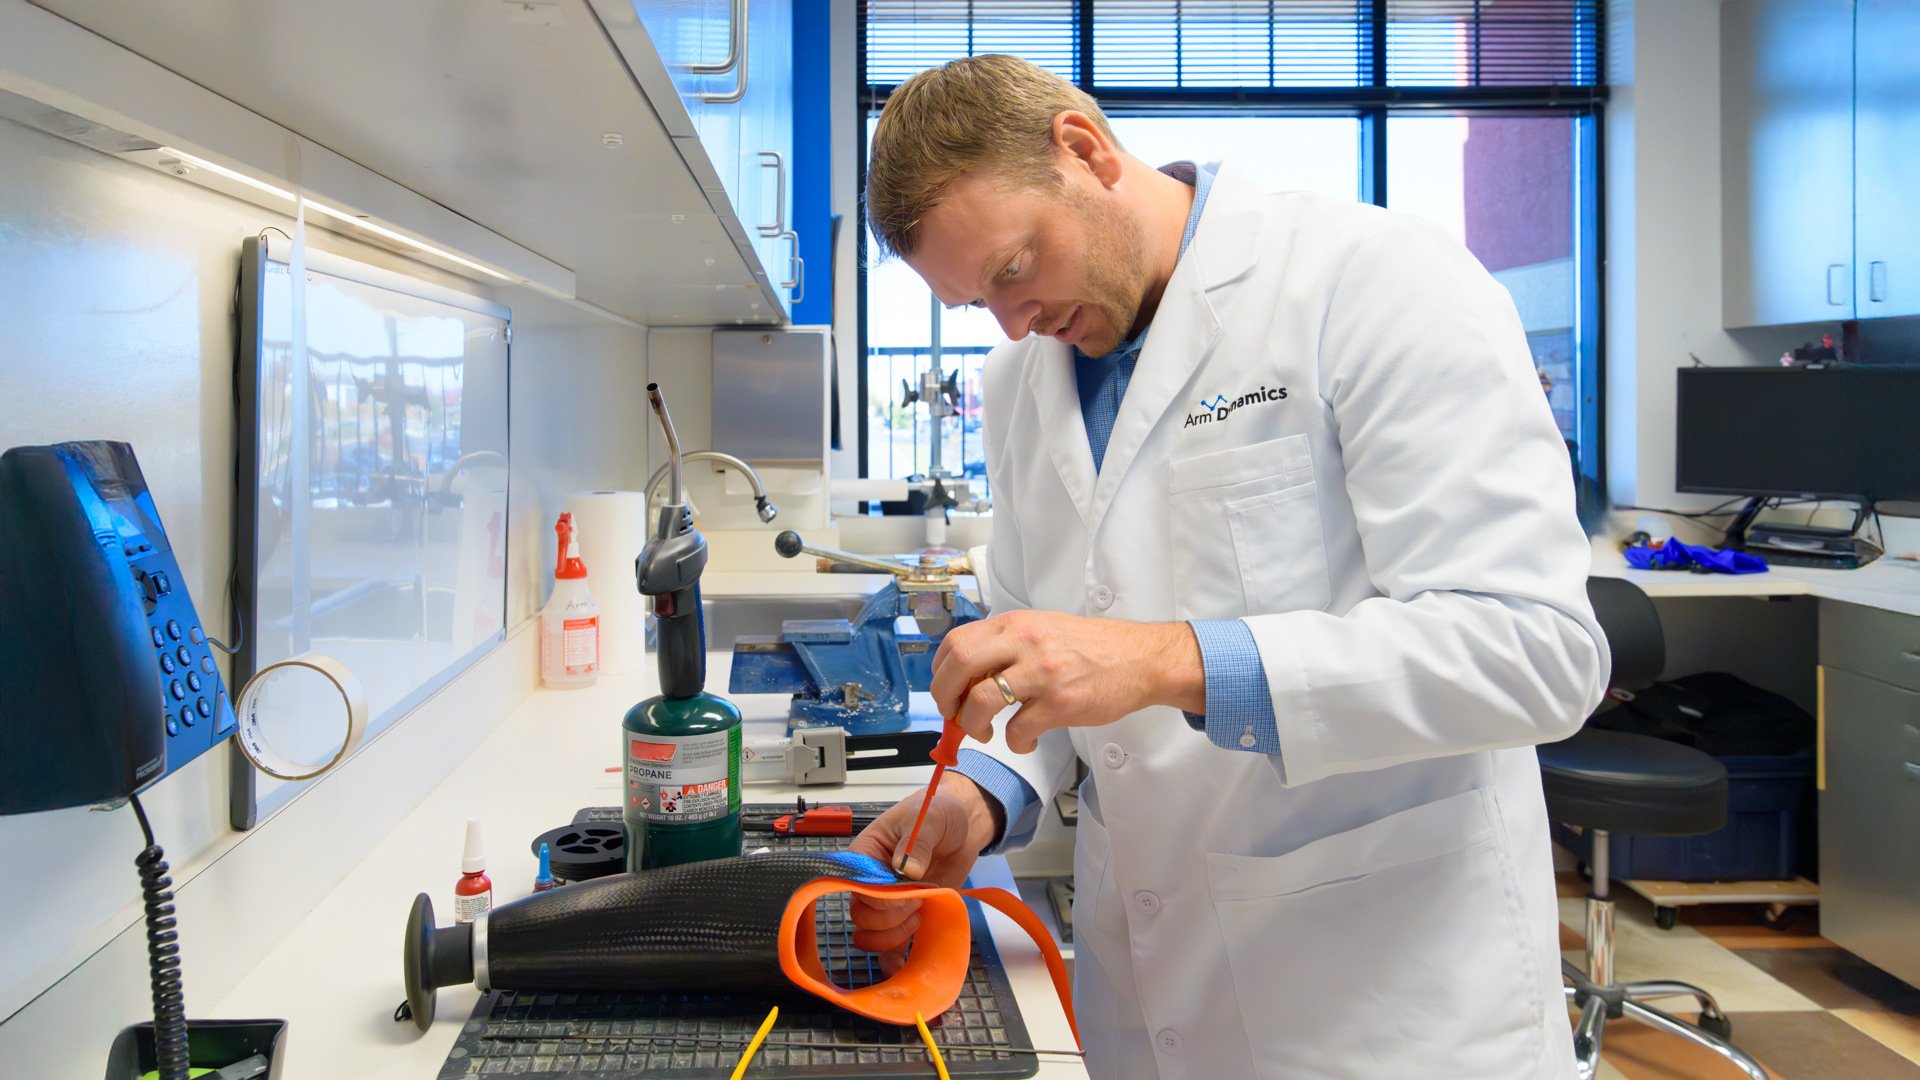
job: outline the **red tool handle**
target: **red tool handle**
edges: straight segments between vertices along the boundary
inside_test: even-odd
[[[940,765],[950,767],[957,764],[957,754],[966,734],[957,722],[957,718],[947,718],[944,723],[942,735],[938,743],[929,753],[931,760]]]
[[[834,806],[814,807],[799,815],[784,815],[774,820],[773,832],[780,835],[817,836],[853,836],[853,814],[850,806]]]

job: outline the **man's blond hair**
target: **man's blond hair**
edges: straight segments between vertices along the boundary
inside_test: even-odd
[[[915,75],[892,92],[873,134],[866,198],[869,223],[884,253],[912,254],[917,225],[959,176],[986,169],[1004,183],[1054,190],[1062,188],[1051,124],[1060,112],[1077,111],[1088,115],[1108,138],[1113,138],[1105,117],[1089,94],[1020,57],[993,54],[958,59]]]

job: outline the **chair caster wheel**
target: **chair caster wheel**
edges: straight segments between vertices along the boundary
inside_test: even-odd
[[[1696,1023],[1698,1027],[1724,1040],[1731,1040],[1731,1024],[1730,1019],[1724,1016],[1711,1016],[1701,1015]]]
[[[1767,928],[1777,931],[1783,931],[1789,929],[1791,924],[1794,920],[1794,909],[1783,905],[1771,905],[1761,912],[1761,921]]]
[[[1671,907],[1656,907],[1655,912],[1656,925],[1663,930],[1672,930],[1677,924],[1677,908]]]

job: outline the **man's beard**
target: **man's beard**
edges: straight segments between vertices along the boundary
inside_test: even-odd
[[[1080,347],[1088,356],[1099,356],[1111,351],[1124,341],[1138,315],[1151,276],[1144,231],[1137,220],[1119,208],[1069,186],[1064,199],[1078,216],[1089,240],[1085,258],[1089,313],[1098,312],[1104,325],[1095,332],[1112,335],[1113,341],[1083,340]],[[1098,353],[1088,349],[1087,345],[1104,345]]]

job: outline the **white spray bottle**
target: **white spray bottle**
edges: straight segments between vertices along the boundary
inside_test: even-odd
[[[575,544],[572,514],[562,512],[556,525],[559,552],[553,592],[541,615],[541,674],[544,685],[554,688],[580,688],[595,683],[600,665],[600,614],[589,592],[586,569]]]

